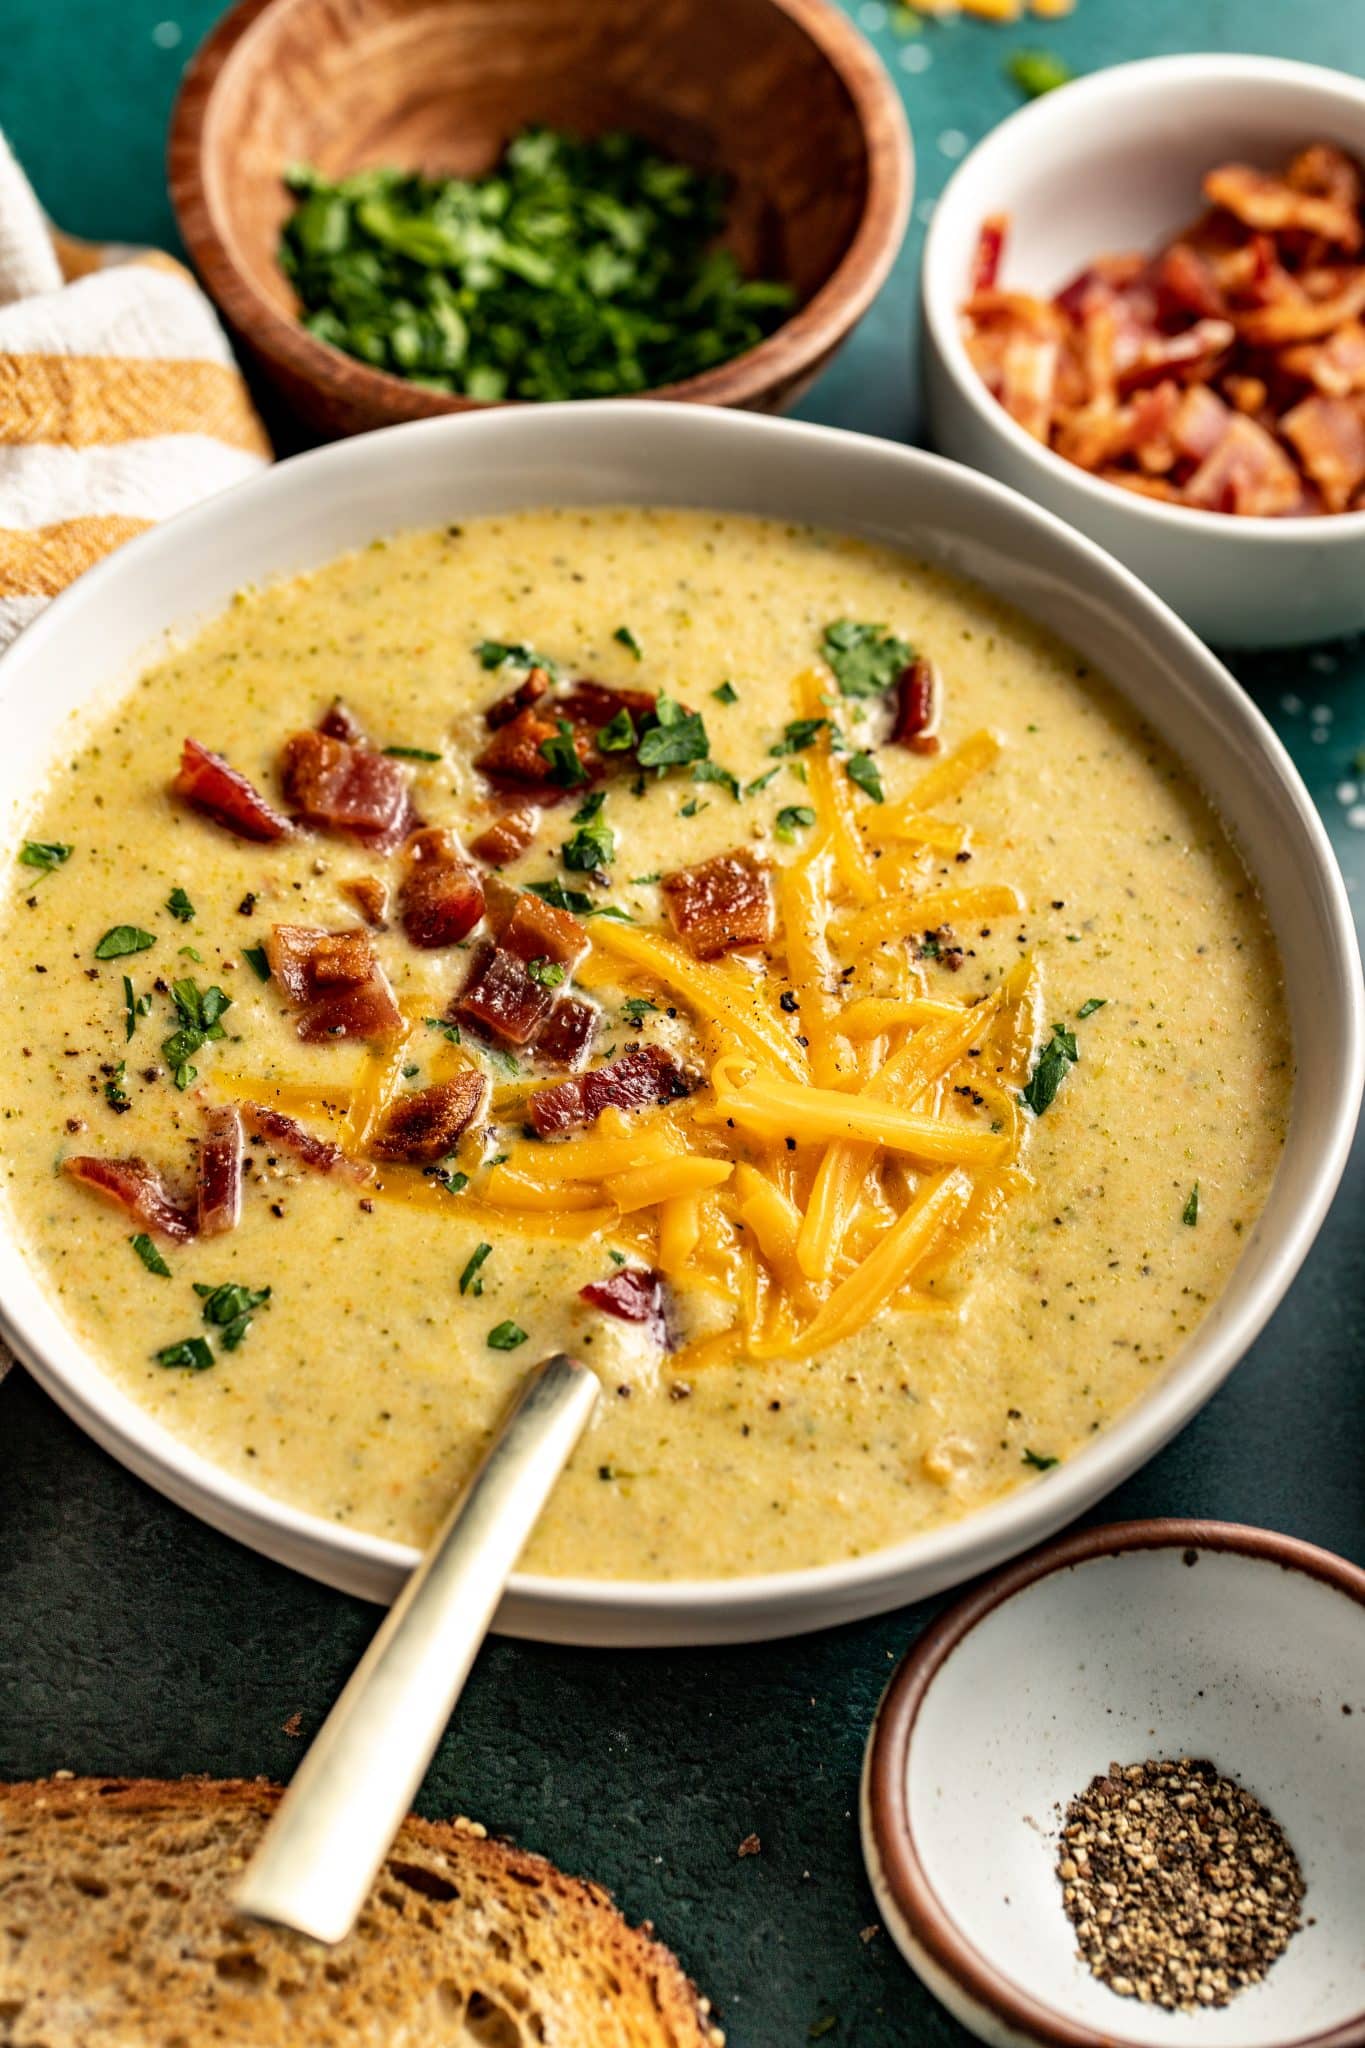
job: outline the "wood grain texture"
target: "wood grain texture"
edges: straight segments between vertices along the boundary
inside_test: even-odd
[[[291,202],[280,173],[293,160],[311,161],[331,176],[382,162],[459,175],[486,171],[518,129],[537,122],[588,134],[625,127],[699,167],[724,171],[733,189],[727,238],[747,270],[790,279],[801,297],[797,312],[753,351],[651,395],[776,412],[798,397],[851,331],[888,272],[905,230],[911,188],[911,150],[901,103],[875,56],[825,0],[533,0],[242,0],[210,34],[187,71],[171,122],[170,187],[183,237],[203,280],[239,338],[303,420],[325,437],[473,407],[476,402],[420,389],[331,349],[304,332],[274,253]]]

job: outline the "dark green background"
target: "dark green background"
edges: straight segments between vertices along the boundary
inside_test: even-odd
[[[611,1886],[632,1917],[651,1916],[717,2002],[735,2048],[782,2048],[805,2041],[949,2044],[966,2040],[915,1981],[883,1934],[860,1938],[876,1917],[863,1877],[856,1825],[857,1774],[866,1727],[891,1665],[932,1610],[921,1607],[838,1632],[757,1649],[638,1654],[577,1653],[497,1641],[487,1647],[420,1797],[426,1812],[465,1811]],[[311,1733],[368,1637],[375,1611],[275,1568],[179,1513],[95,1449],[16,1371],[0,1392],[0,1772],[290,1773],[301,1751],[282,1726],[297,1710]],[[1352,1173],[1292,1295],[1234,1379],[1168,1450],[1104,1504],[1102,1516],[1193,1512],[1260,1522],[1362,1557],[1365,1391],[1358,1365],[1365,1314],[1365,1163],[1358,1148]],[[884,7],[849,2],[902,84],[918,152],[917,222],[894,278],[855,341],[802,408],[807,416],[902,439],[915,431],[910,352],[922,210],[952,170],[939,138],[977,138],[1016,104],[1001,62],[1020,43],[1047,45],[1083,71],[1141,54],[1207,48],[1280,53],[1365,73],[1365,4],[1347,0],[1081,0],[1071,20],[1019,30],[955,21],[922,33],[928,68],[910,70]],[[208,0],[6,0],[0,120],[53,216],[78,234],[174,243],[161,163],[167,115],[183,59],[218,10]],[[1320,804],[1353,887],[1365,882],[1365,833],[1348,826],[1342,789],[1365,742],[1365,647],[1343,644],[1302,654],[1236,658],[1233,666],[1287,741]],[[763,1853],[738,1861],[738,1842],[758,1832]]]

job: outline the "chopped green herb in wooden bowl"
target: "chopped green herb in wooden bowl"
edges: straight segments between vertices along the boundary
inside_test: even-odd
[[[169,181],[183,239],[212,296],[297,420],[330,436],[492,403],[651,394],[773,411],[793,401],[846,338],[886,276],[904,233],[911,188],[909,143],[898,95],[869,46],[831,0],[680,0],[661,10],[625,0],[526,0],[517,10],[381,0],[241,0],[214,29],[186,72],[172,124]]]
[[[366,169],[334,183],[306,165],[291,168],[286,181],[298,201],[281,237],[280,262],[297,290],[308,332],[368,364],[435,389],[482,401],[621,396],[686,379],[755,347],[793,307],[795,290],[782,280],[745,278],[732,252],[718,242],[726,212],[725,182],[661,154],[638,137],[619,132],[586,141],[543,127],[518,134],[493,172],[479,179],[425,178],[395,168]]]

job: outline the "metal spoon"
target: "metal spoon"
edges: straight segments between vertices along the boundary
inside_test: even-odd
[[[305,1756],[238,1886],[235,1902],[239,1912],[333,1944],[347,1936],[442,1734],[524,1544],[595,1406],[599,1384],[591,1371],[561,1352],[532,1371],[488,1453],[405,1586]]]

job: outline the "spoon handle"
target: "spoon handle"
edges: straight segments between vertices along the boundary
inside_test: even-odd
[[[452,1712],[515,1563],[595,1405],[599,1385],[591,1371],[561,1352],[534,1368],[487,1455],[398,1597],[304,1758],[241,1880],[234,1902],[240,1912],[334,1944],[348,1934]]]

